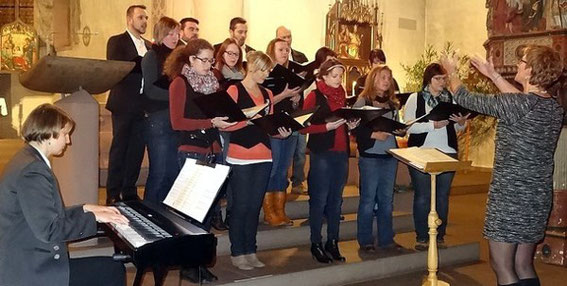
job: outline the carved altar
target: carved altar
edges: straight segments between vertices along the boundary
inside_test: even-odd
[[[380,48],[382,42],[381,29],[382,23],[379,23],[379,13],[378,2],[374,0],[344,0],[340,1],[336,0],[327,14],[326,19],[326,34],[325,45],[337,53],[339,60],[346,66],[345,76],[343,79],[343,85],[349,94],[352,93],[353,82],[362,75],[368,72],[368,57],[371,50],[375,48]]]
[[[532,44],[547,45],[560,52],[563,58],[564,64],[567,64],[567,0],[486,0],[486,7],[488,8],[487,21],[488,40],[484,44],[487,51],[487,55],[492,57],[496,70],[509,80],[512,80],[517,70],[517,59],[515,53],[517,46]]]

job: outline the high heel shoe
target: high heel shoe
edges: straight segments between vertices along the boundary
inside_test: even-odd
[[[341,255],[338,246],[338,241],[336,240],[329,240],[325,245],[325,250],[329,253],[333,260],[339,261],[342,262],[346,261],[346,258]]]
[[[311,246],[311,252],[313,259],[314,259],[321,263],[325,263],[328,264],[332,262],[332,260],[325,252],[321,243],[313,243]]]

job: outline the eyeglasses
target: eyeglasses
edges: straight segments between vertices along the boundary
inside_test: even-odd
[[[517,62],[518,66],[520,63],[524,63],[524,64],[528,65],[528,62],[527,61],[523,59],[519,59],[518,64]]]
[[[208,62],[208,63],[212,64],[211,65],[215,63],[215,59],[213,58],[209,59],[205,58],[201,58],[197,56],[192,56],[195,58],[201,61],[203,64]]]
[[[239,55],[239,53],[238,53],[227,51],[224,52],[229,56],[234,57],[238,57]]]

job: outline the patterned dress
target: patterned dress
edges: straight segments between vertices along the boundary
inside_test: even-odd
[[[496,117],[498,120],[495,143],[495,155],[492,182],[489,191],[483,236],[493,241],[509,243],[536,243],[543,238],[552,203],[554,155],[562,125],[563,109],[555,99],[540,97],[534,94],[512,93],[492,95],[477,94],[467,91],[465,87],[460,87],[455,94],[454,99],[458,104],[477,112]]]

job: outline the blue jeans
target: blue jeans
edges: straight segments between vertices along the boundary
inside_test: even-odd
[[[285,139],[270,138],[271,149],[272,153],[272,166],[268,186],[267,188],[268,192],[285,192],[288,186],[287,171],[291,164],[297,141],[297,135],[294,134]]]
[[[147,116],[145,124],[145,134],[147,145],[149,160],[149,172],[145,187],[144,199],[154,202],[159,202],[163,201],[169,192],[179,172],[177,161],[177,138],[171,126],[168,110],[153,112]]]
[[[342,201],[343,203],[342,195],[348,172],[348,156],[346,152],[342,152],[324,151],[325,152],[310,153],[310,169],[308,175],[309,211],[309,221],[311,232],[311,243],[322,243],[322,238],[321,231],[322,227],[323,217],[326,216],[327,222],[327,240],[338,240],[339,236],[339,229]]]
[[[272,163],[267,162],[245,165],[231,165],[232,169],[232,173],[229,182],[232,194],[228,199],[232,200],[231,207],[231,212],[229,218],[229,237],[231,244],[231,256],[238,256],[247,254],[256,253],[256,238],[259,215],[267,185]]]
[[[179,151],[177,155],[177,162],[180,170],[182,169],[185,163],[187,158],[205,161],[209,161],[212,163],[222,163],[222,153],[214,154],[206,154],[194,152],[187,152]],[[219,194],[215,200],[215,202],[205,217],[205,219],[202,224],[205,230],[209,231],[211,227],[212,214],[219,212],[221,208],[220,205],[220,197],[222,197],[224,192],[222,188],[220,189]],[[226,181],[224,186],[222,187],[226,186]]]
[[[357,217],[357,239],[360,246],[371,245],[374,243],[373,232],[373,218],[375,212],[377,219],[378,241],[378,246],[387,246],[393,243],[394,234],[392,221],[393,203],[393,192],[397,168],[397,160],[391,156],[374,158],[366,157],[360,157],[358,162],[360,175],[360,198]],[[379,206],[375,211],[375,205]]]
[[[429,174],[423,173],[413,168],[408,166],[411,179],[414,190],[413,215],[416,234],[416,240],[423,242],[429,241],[428,229],[428,215],[430,211],[431,185],[431,179]],[[436,176],[436,210],[442,223],[438,228],[438,234],[437,239],[439,240],[443,239],[446,232],[448,213],[449,195],[450,189],[455,172],[445,172]]]
[[[293,162],[292,175],[291,179],[293,187],[299,185],[305,181],[305,174],[304,167],[305,169],[306,151],[306,135],[302,134],[298,134],[297,144],[296,145]]]

